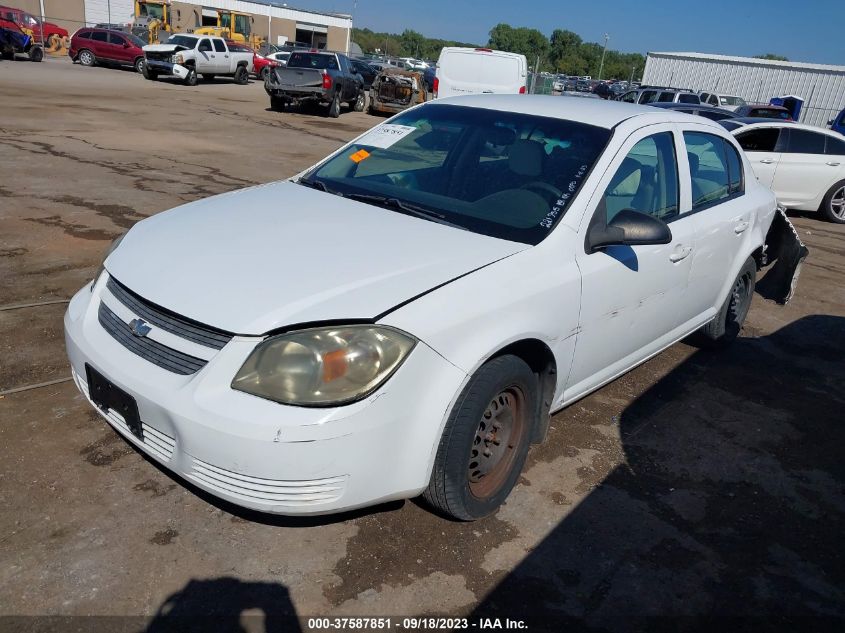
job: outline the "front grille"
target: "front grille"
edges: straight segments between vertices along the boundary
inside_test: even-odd
[[[192,321],[178,315],[169,312],[145,300],[121,284],[111,276],[107,283],[107,288],[116,299],[122,303],[141,319],[177,336],[216,350],[222,349],[233,337],[232,333]]]
[[[170,62],[173,55],[173,53],[167,52],[162,52],[146,51],[145,54],[147,59],[157,61]]]
[[[194,357],[166,346],[147,337],[138,337],[133,334],[128,324],[123,321],[102,302],[98,312],[98,318],[101,325],[109,334],[126,348],[152,363],[176,374],[187,375],[195,373],[206,364],[206,360]]]
[[[314,480],[275,480],[248,476],[223,469],[194,458],[188,478],[203,484],[208,488],[239,497],[246,501],[255,500],[290,506],[314,505],[337,500],[345,491],[347,476],[340,476]]]

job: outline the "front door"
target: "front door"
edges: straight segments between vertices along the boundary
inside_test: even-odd
[[[602,180],[581,224],[582,244],[589,224],[595,214],[605,213],[609,221],[622,209],[630,209],[657,217],[668,223],[672,233],[672,242],[662,245],[614,246],[589,254],[581,247],[576,258],[582,277],[581,308],[579,327],[573,364],[564,398],[569,401],[608,381],[673,341],[693,317],[688,308],[686,293],[695,242],[694,221],[690,215],[680,213],[680,200],[676,135],[670,124],[646,127],[628,139]]]
[[[128,42],[125,37],[119,34],[110,32],[108,35],[109,41],[109,47],[111,59],[123,63],[130,64],[134,62],[134,60],[131,56],[131,50]]]

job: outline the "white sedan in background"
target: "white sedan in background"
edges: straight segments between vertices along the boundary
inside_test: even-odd
[[[732,132],[744,150],[759,181],[774,191],[780,203],[788,208],[807,211],[819,211],[828,220],[837,223],[845,223],[845,139],[841,134],[821,128],[793,123],[770,123],[749,124]]]
[[[785,300],[799,260],[795,235],[769,189],[759,184],[732,135],[703,118],[622,103],[528,96],[480,95],[438,100],[415,107],[370,130],[297,177],[193,202],[138,222],[109,253],[99,274],[72,299],[65,317],[66,344],[76,385],[116,430],[140,450],[204,490],[239,505],[273,513],[306,514],[333,512],[421,494],[435,510],[464,521],[494,512],[515,486],[531,444],[544,441],[551,414],[606,384],[697,329],[718,342],[737,337],[751,303],[758,269],[780,255]],[[792,251],[767,252],[767,234]]]

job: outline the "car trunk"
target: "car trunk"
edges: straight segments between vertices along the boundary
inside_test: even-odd
[[[318,69],[306,68],[292,68],[280,67],[275,69],[275,82],[284,88],[297,89],[321,89],[323,85],[323,71]]]

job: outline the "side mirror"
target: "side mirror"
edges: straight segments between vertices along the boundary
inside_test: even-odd
[[[613,245],[626,245],[631,246],[642,245],[666,244],[672,242],[672,234],[668,225],[660,219],[629,209],[622,210],[608,223],[601,221],[607,214],[603,203],[597,210],[598,221],[592,222],[588,230],[586,244],[586,249],[589,254]]]
[[[830,126],[833,126],[834,122],[833,118],[826,123]]]

